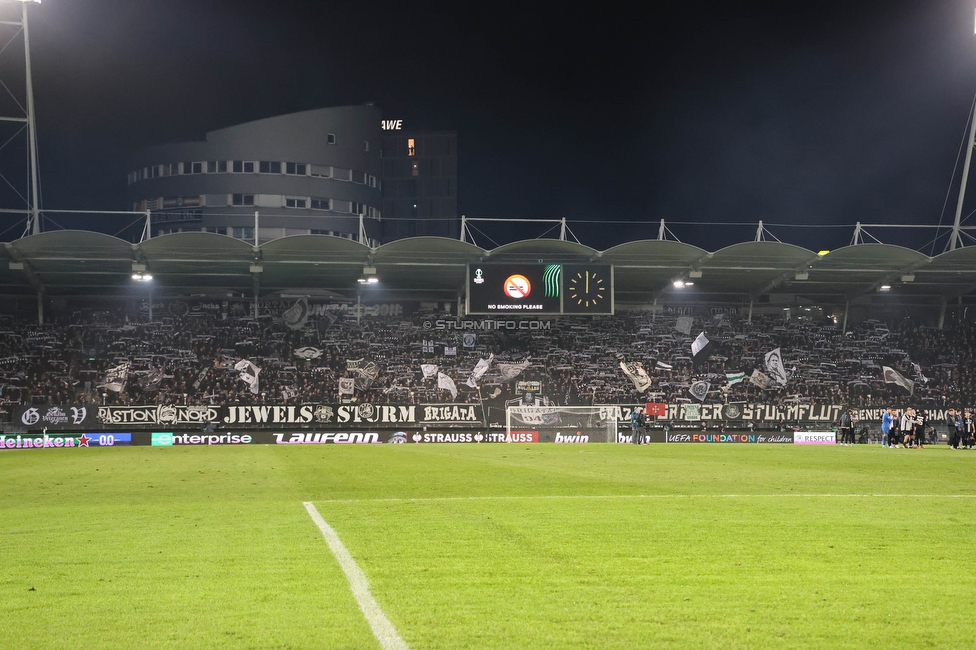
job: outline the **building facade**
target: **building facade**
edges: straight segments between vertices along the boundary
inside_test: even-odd
[[[459,234],[457,187],[457,132],[424,132],[398,129],[399,122],[385,121],[382,154],[384,240],[389,241],[406,237],[428,235],[456,238]]]
[[[318,109],[259,120],[208,132],[203,139],[148,147],[137,152],[129,163],[127,200],[133,210],[151,210],[152,235],[193,231],[215,232],[250,241],[264,242],[290,235],[324,234],[359,240],[372,245],[413,234],[449,234],[457,232],[456,195],[456,134],[411,134],[411,141],[424,143],[411,156],[396,147],[397,163],[387,165],[382,154],[389,138],[380,110],[371,104]],[[411,217],[447,213],[453,208],[453,220],[418,222],[426,226],[410,228],[406,223]],[[391,210],[390,219],[405,219],[395,227],[386,227],[387,210]],[[405,177],[383,178],[385,169]],[[390,187],[394,197],[386,199],[384,187]],[[427,229],[440,222],[442,231]],[[453,173],[449,179],[434,174]]]

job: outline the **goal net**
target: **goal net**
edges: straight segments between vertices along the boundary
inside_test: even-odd
[[[605,406],[506,406],[506,441],[519,442],[529,439],[535,439],[541,442],[574,443],[591,442],[617,442],[617,409]]]

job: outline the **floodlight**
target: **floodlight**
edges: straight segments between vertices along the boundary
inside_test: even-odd
[[[673,283],[674,288],[682,289],[685,285],[684,281],[679,279],[680,280],[675,280]]]

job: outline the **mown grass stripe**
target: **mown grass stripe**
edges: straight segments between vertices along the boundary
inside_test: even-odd
[[[372,595],[366,577],[334,530],[324,519],[311,502],[304,502],[305,507],[314,522],[320,530],[348,580],[357,603],[375,636],[384,650],[407,650],[407,646]]]
[[[319,499],[320,503],[373,503],[396,502],[434,502],[467,501],[513,500],[578,499],[697,499],[776,498],[905,498],[976,499],[976,494],[908,494],[882,493],[862,494],[798,493],[796,494],[674,494],[638,495],[505,495],[483,496],[433,497],[372,498],[360,499]]]

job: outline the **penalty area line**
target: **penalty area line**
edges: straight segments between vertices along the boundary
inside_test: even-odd
[[[855,493],[844,494],[838,493],[799,493],[795,494],[685,494],[623,495],[509,495],[483,496],[377,498],[369,499],[325,499],[319,501],[325,503],[410,503],[468,501],[517,500],[628,499],[752,499],[775,498],[911,498],[956,499],[976,499],[976,494],[933,494]]]
[[[371,593],[367,578],[338,536],[336,532],[323,518],[312,502],[302,502],[313,521],[322,533],[329,547],[349,581],[354,598],[383,650],[407,650],[408,646],[391,623]]]

